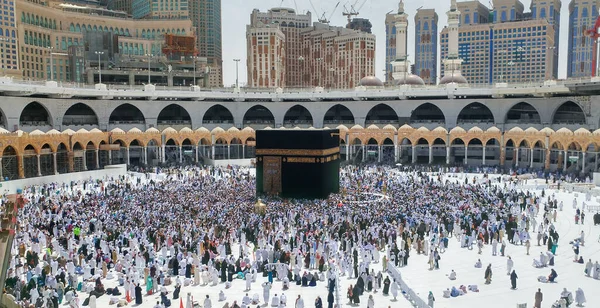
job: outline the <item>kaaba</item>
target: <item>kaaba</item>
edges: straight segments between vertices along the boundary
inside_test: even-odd
[[[256,189],[257,195],[278,195],[285,198],[314,199],[328,198],[329,194],[339,192],[339,171],[340,167],[339,130],[335,129],[324,129],[320,130],[312,129],[299,130],[277,129],[256,130]]]

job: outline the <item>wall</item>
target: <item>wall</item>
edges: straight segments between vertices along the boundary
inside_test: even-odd
[[[120,165],[115,165],[107,166],[102,170],[69,173],[68,175],[63,174],[47,176],[0,182],[0,192],[9,194],[13,194],[17,192],[17,189],[22,189],[27,186],[38,185],[49,183],[60,183],[58,184],[67,183],[73,181],[78,181],[91,178],[115,177],[127,174],[127,168],[125,164]]]
[[[221,167],[225,167],[229,165],[238,166],[250,167],[253,166],[253,162],[252,164],[253,159],[243,159],[221,160],[213,160],[206,158],[204,158],[204,163],[207,165],[217,166]]]

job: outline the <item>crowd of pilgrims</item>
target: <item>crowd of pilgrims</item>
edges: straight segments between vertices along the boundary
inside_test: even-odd
[[[539,196],[517,191],[514,183],[504,183],[504,187],[491,184],[501,178],[495,174],[452,183],[440,172],[432,176],[416,171],[401,173],[395,168],[378,166],[346,166],[341,171],[341,191],[325,200],[285,200],[274,197],[263,198],[265,212],[256,211],[254,176],[245,168],[185,167],[159,170],[153,173],[30,187],[22,192],[28,201],[18,216],[18,229],[11,252],[12,257],[5,289],[23,307],[96,306],[97,297],[108,296],[111,304],[122,306],[131,301],[139,304],[148,299],[147,294],[161,295],[155,307],[167,307],[181,297],[188,308],[193,306],[190,295],[180,294],[182,288],[210,285],[228,289],[232,283],[245,284],[248,291],[259,275],[266,277],[261,298],[256,294],[227,299],[222,289],[218,299],[207,297],[200,302],[205,308],[223,304],[227,307],[253,307],[263,303],[277,308],[288,304],[284,293],[270,295],[274,283],[282,284],[282,292],[290,288],[318,285],[328,290],[327,299],[313,298],[316,307],[333,307],[341,292],[352,303],[366,302],[368,307],[375,308],[372,292],[382,291],[384,295],[398,296],[399,286],[387,270],[388,261],[398,267],[409,266],[410,254],[429,254],[430,268],[439,268],[439,254],[448,247],[448,238],[455,236],[465,248],[477,243],[490,244],[504,243],[504,234],[511,243],[528,239],[527,230],[538,223],[551,233],[548,241],[559,240],[552,232],[551,215],[541,222],[534,221],[541,202]],[[347,290],[335,289],[341,276],[353,282]],[[304,308],[304,298],[298,296],[291,305]],[[104,282],[117,280],[115,288],[105,288]],[[382,271],[375,271],[373,263],[381,263]],[[432,307],[434,298],[431,291],[427,299]],[[385,307],[388,303],[378,303],[377,307]]]

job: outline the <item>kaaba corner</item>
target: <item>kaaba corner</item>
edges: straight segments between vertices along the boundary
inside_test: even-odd
[[[339,129],[265,129],[256,131],[256,189],[257,195],[278,195],[285,198],[296,198],[303,199],[326,198],[332,193],[339,193],[339,185],[340,156],[339,143]]]

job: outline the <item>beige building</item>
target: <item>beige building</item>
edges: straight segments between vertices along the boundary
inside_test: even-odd
[[[285,36],[277,24],[264,25],[257,24],[253,26],[247,26],[247,63],[248,87],[259,88],[284,88],[286,85],[286,64]]]
[[[459,58],[463,60],[462,65],[462,74],[470,84],[489,84],[499,82],[519,83],[530,82],[541,82],[557,77],[553,75],[555,63],[554,59],[555,53],[548,46],[554,46],[554,29],[547,20],[528,20],[491,24],[484,24],[460,25],[459,30]],[[441,58],[446,59],[448,50],[448,29],[444,28],[441,32]],[[444,68],[442,65],[442,76]]]
[[[53,80],[67,82],[75,79],[70,74],[69,65],[81,65],[69,63],[68,50],[70,46],[83,46],[83,31],[110,32],[119,35],[118,44],[119,52],[122,56],[141,57],[147,54],[160,54],[163,41],[162,35],[167,33],[180,34],[193,34],[192,22],[188,20],[172,20],[167,23],[160,20],[138,20],[109,16],[103,16],[96,13],[93,8],[73,10],[69,10],[67,6],[61,6],[62,2],[56,2],[54,8],[50,5],[42,5],[27,1],[18,1],[16,7],[18,39],[19,63],[23,79],[38,80],[49,80],[52,72]],[[53,65],[51,70],[50,63],[51,53]]]
[[[306,75],[302,76],[302,71],[307,63],[303,56],[302,49],[303,43],[301,33],[304,28],[311,27],[312,21],[310,12],[303,14],[297,14],[292,8],[274,8],[262,13],[256,9],[252,11],[250,26],[275,24],[279,25],[279,29],[285,35],[285,46],[286,54],[285,65],[286,69],[285,84],[289,87],[302,87],[310,84],[310,76]]]
[[[375,75],[375,35],[342,27],[335,27],[320,23],[314,23],[313,27],[304,29],[301,35],[303,39],[303,52],[302,56],[307,64],[304,68],[303,75],[309,77],[308,86],[330,88],[355,88],[363,77]]]

